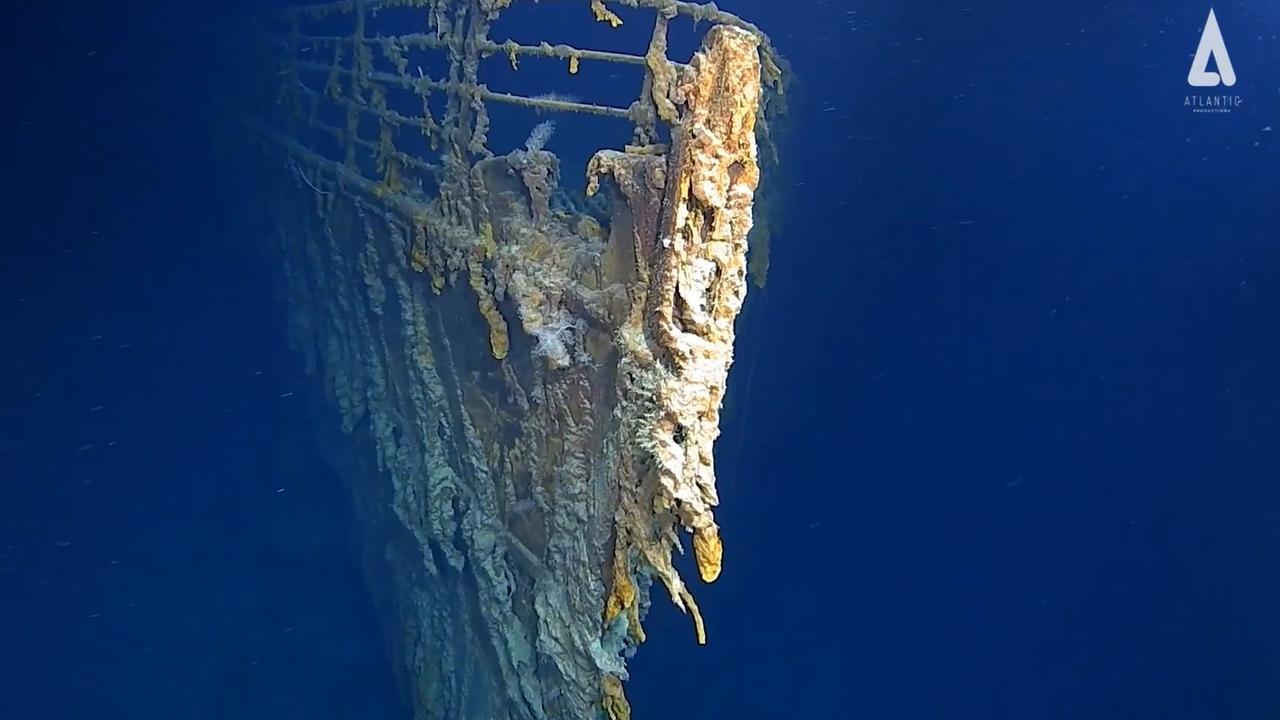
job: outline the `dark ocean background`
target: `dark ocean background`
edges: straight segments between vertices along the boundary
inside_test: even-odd
[[[1229,114],[1194,114],[1185,101],[1188,71],[1209,6],[1206,2],[722,2],[768,31],[794,70],[776,190],[784,211],[766,289],[749,294],[718,452],[727,569],[714,586],[694,588],[708,622],[709,645],[697,648],[687,619],[658,598],[627,690],[638,718],[766,718],[1195,720],[1280,718],[1280,4],[1258,0],[1215,5],[1244,103]],[[268,231],[252,207],[262,188],[245,153],[246,14],[262,4],[137,1],[105,3],[8,2],[4,10],[3,245],[0,285],[0,719],[406,719],[352,548],[345,492],[316,450],[305,407],[315,391],[288,350]],[[592,45],[550,18],[524,35]],[[580,94],[617,92],[584,62]],[[581,136],[561,131],[548,148],[586,156]],[[618,29],[641,50],[646,26]]]

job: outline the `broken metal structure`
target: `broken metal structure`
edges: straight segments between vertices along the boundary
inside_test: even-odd
[[[488,31],[513,0],[347,0],[290,9],[271,18],[268,41],[278,60],[270,110],[255,126],[279,180],[270,204],[283,250],[292,342],[340,415],[348,449],[336,454],[363,524],[366,575],[391,633],[393,660],[417,719],[451,720],[627,719],[625,662],[644,638],[642,626],[653,578],[692,620],[698,643],[707,638],[698,605],[672,561],[687,531],[703,582],[720,574],[723,544],[712,510],[718,504],[712,455],[734,342],[734,323],[746,295],[747,253],[766,104],[782,78],[778,58],[759,29],[713,6],[667,0],[579,0],[581,11],[616,28],[628,13],[653,23],[646,52],[638,54],[492,40]],[[499,156],[489,149],[490,110],[499,105],[549,113],[583,113],[628,122],[632,136],[591,155],[580,191],[560,189],[560,157],[545,149],[550,122],[538,123],[523,148]],[[528,57],[561,61],[572,75],[590,63],[631,65],[644,76],[630,107],[489,90],[480,72],[493,58],[515,70]],[[669,23],[701,22],[701,48],[683,63],[667,58]]]

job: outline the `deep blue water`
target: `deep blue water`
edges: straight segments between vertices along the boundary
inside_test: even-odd
[[[711,642],[696,648],[688,621],[658,597],[628,690],[638,717],[1237,719],[1280,718],[1280,87],[1280,6],[1259,1],[1215,5],[1243,103],[1228,115],[1190,113],[1186,77],[1209,5],[1198,2],[1141,3],[723,2],[768,31],[795,69],[781,176],[785,214],[766,290],[749,296],[718,456],[727,569],[715,586],[697,588]],[[142,2],[78,8],[25,4],[5,21],[5,252],[0,283],[0,718],[403,718],[376,619],[350,549],[343,492],[305,435],[307,384],[284,344],[282,311],[250,196],[257,189],[239,155],[240,8]],[[562,126],[550,149],[584,155],[596,139]],[[583,95],[614,87],[583,72]],[[511,26],[537,37],[568,26]],[[604,40],[611,36],[583,22],[571,28]]]

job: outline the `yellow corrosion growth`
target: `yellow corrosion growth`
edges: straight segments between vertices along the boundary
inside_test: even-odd
[[[496,241],[493,226],[486,214],[481,216],[478,221],[479,237],[480,242],[479,251],[481,259],[490,258],[494,257],[497,251]]]
[[[605,674],[602,679],[602,705],[610,720],[631,720],[631,709],[623,691],[621,680],[612,674]]]
[[[479,309],[489,326],[490,332],[490,341],[492,353],[496,359],[501,360],[507,356],[509,348],[509,341],[507,325],[497,306],[483,273],[483,264],[479,258],[473,256],[467,261],[469,280],[470,284],[476,295]]]
[[[608,22],[614,29],[623,24],[623,20],[605,6],[603,0],[591,0],[591,8],[596,20],[602,22]]]
[[[682,586],[679,590],[679,595],[693,619],[698,645],[706,645],[706,635],[704,622],[699,607],[690,592]]]
[[[665,19],[660,15],[645,55],[645,61],[650,73],[651,82],[650,95],[660,118],[669,123],[678,123],[679,113],[675,104],[671,99],[672,89],[677,80],[675,67],[667,60],[667,24]]]
[[[577,74],[579,67],[579,57],[575,55],[569,56],[568,72],[571,74]]]
[[[620,572],[619,563],[615,562],[613,590],[606,603],[605,616],[605,622],[611,622],[622,612],[635,603],[635,589],[625,571]]]
[[[645,635],[640,622],[636,588],[627,571],[624,562],[615,554],[613,573],[613,586],[612,591],[606,602],[605,617],[606,624],[610,623],[622,613],[626,611],[628,622],[628,633],[636,642],[641,643],[645,641]]]
[[[723,550],[723,543],[715,527],[696,530],[693,539],[693,545],[701,579],[705,582],[713,582],[719,577],[722,568]]]
[[[413,228],[414,236],[410,252],[410,265],[416,272],[422,272],[427,268],[429,261],[427,250],[426,224],[427,220],[426,215],[418,215],[413,218]]]
[[[512,70],[518,70],[518,59],[517,52],[519,46],[513,40],[509,40],[503,44],[503,48],[507,54]]]

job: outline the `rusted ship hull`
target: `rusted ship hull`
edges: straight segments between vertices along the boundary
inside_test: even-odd
[[[335,409],[345,439],[334,452],[362,519],[366,574],[389,629],[391,652],[416,717],[449,720],[630,717],[623,689],[627,659],[644,639],[641,623],[654,579],[692,620],[696,639],[705,642],[704,619],[671,559],[687,532],[702,581],[714,581],[723,562],[712,451],[733,350],[734,323],[746,292],[747,239],[759,173],[756,141],[765,87],[779,73],[770,47],[754,27],[711,8],[658,2],[644,83],[638,101],[622,111],[635,124],[630,144],[595,153],[587,169],[586,199],[560,190],[560,160],[532,139],[524,149],[497,156],[486,150],[487,102],[550,103],[547,109],[607,113],[610,108],[554,99],[501,100],[477,81],[478,58],[489,53],[567,53],[572,62],[612,61],[583,50],[493,43],[486,30],[506,2],[350,2],[295,9],[278,18],[273,41],[281,59],[275,114],[256,126],[281,182],[269,200],[282,246],[293,343]],[[683,64],[665,58],[665,27],[680,12],[714,20],[699,52]],[[432,33],[392,36],[374,28],[380,8],[420,7]],[[414,42],[448,57],[448,73],[435,81],[403,60]],[[421,99],[424,113],[412,117],[388,98],[398,93]],[[438,157],[399,147],[408,132],[437,148]],[[311,29],[349,18],[352,35],[322,35]],[[432,118],[430,94],[447,98],[445,113]],[[592,2],[598,20],[613,15],[603,3]]]

